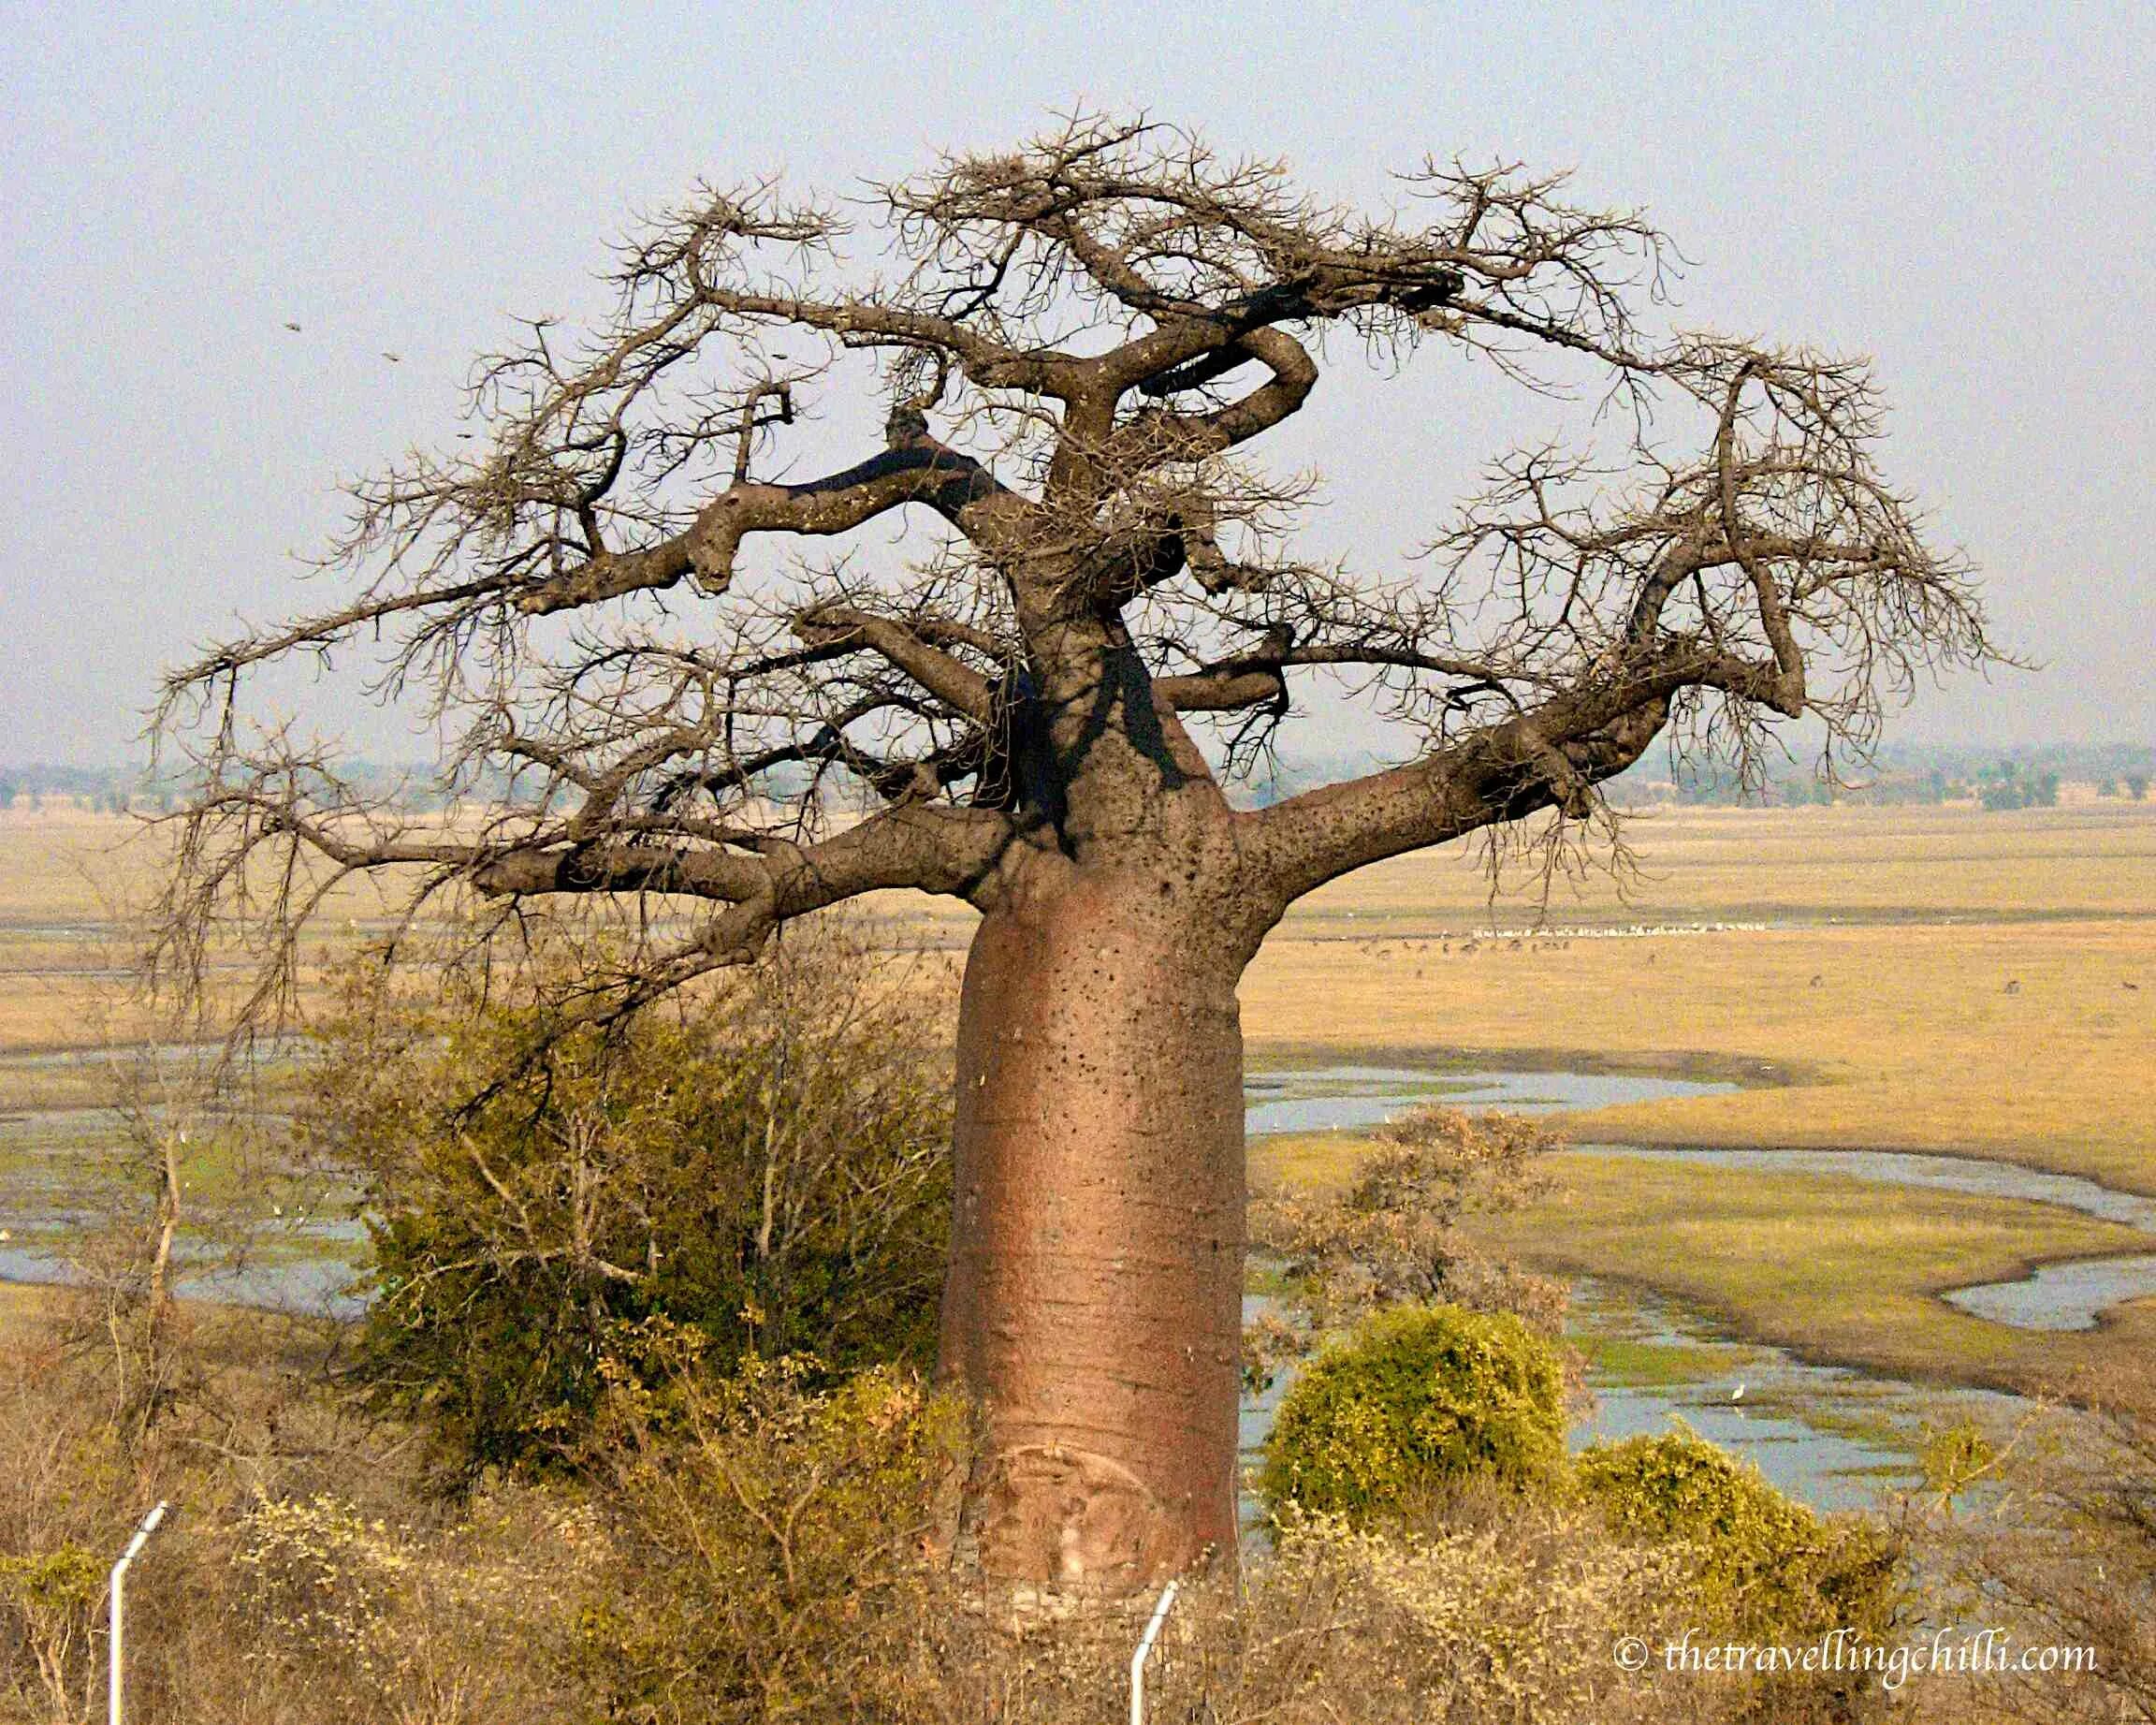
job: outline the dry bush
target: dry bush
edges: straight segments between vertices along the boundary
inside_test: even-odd
[[[513,1491],[477,1501],[450,1525],[373,1518],[336,1497],[263,1499],[229,1527],[214,1587],[240,1651],[240,1683],[277,1717],[404,1725],[558,1718],[562,1698],[547,1650],[564,1641],[585,1596],[600,1542],[578,1506],[537,1493]]]
[[[2092,1672],[2005,1673],[1992,1688],[2001,1712],[2018,1720],[2156,1721],[2156,1383],[2146,1369],[2075,1385],[2090,1414],[2063,1413],[2023,1432],[2003,1452],[1967,1441],[1954,1446],[1946,1485],[1975,1484],[1974,1507],[1955,1514],[1943,1511],[1932,1526],[1930,1557],[1951,1606],[1965,1621],[2007,1629],[2018,1646],[2088,1649],[2094,1656]]]
[[[609,1556],[576,1623],[564,1667],[604,1718],[660,1725],[724,1719],[822,1718],[834,1713],[902,1714],[941,1686],[934,1660],[942,1638],[928,1630],[950,1601],[946,1569],[930,1555],[947,1549],[955,1522],[967,1423],[964,1410],[897,1367],[875,1367],[833,1386],[816,1360],[746,1358],[730,1377],[708,1374],[699,1333],[654,1319],[631,1337],[638,1357],[607,1362],[608,1387],[582,1459]]]
[[[1680,1633],[1687,1573],[1683,1555],[1614,1546],[1588,1521],[1515,1505],[1516,1513],[1480,1527],[1420,1539],[1353,1531],[1337,1520],[1298,1519],[1239,1579],[1216,1574],[1187,1586],[1173,1612],[1147,1676],[1148,1718],[1160,1725],[1426,1725],[1430,1721],[1624,1725],[1695,1725],[1746,1718],[1750,1687],[1717,1675],[1629,1679],[1616,1669],[1610,1652],[1619,1636]],[[1127,1666],[1150,1601],[1020,1626],[961,1614],[943,1631],[945,1679],[934,1705],[907,1718],[1012,1725],[1071,1725],[1122,1717],[1128,1706]]]
[[[108,1558],[102,1556],[105,1530],[124,1516],[129,1473],[114,1429],[101,1411],[29,1393],[58,1363],[57,1346],[47,1338],[10,1362],[0,1388],[0,1706],[8,1718],[69,1721],[88,1712],[97,1657],[95,1630]]]
[[[1377,1148],[1359,1163],[1345,1191],[1261,1194],[1248,1207],[1252,1249],[1277,1261],[1289,1295],[1247,1327],[1245,1339],[1246,1379],[1257,1389],[1268,1385],[1283,1365],[1311,1352],[1327,1333],[1345,1331],[1376,1313],[1404,1306],[1451,1304],[1484,1312],[1512,1313],[1552,1338],[1561,1326],[1566,1301],[1566,1284],[1530,1273],[1479,1245],[1465,1227],[1471,1218],[1503,1215],[1530,1203],[1548,1189],[1541,1161],[1562,1146],[1555,1134],[1528,1117],[1422,1105],[1375,1130]]]
[[[520,1652],[548,1577],[567,1574],[561,1553],[484,1503],[452,1525],[420,1498],[406,1435],[360,1421],[321,1371],[328,1328],[263,1314],[181,1307],[165,1331],[174,1382],[186,1386],[144,1427],[130,1351],[79,1345],[106,1307],[104,1290],[52,1294],[42,1316],[13,1330],[0,1375],[0,1719],[78,1725],[104,1704],[105,1574],[149,1504],[168,1498],[174,1511],[136,1565],[129,1586],[130,1717],[186,1724],[552,1719],[560,1715]],[[538,1571],[519,1554],[546,1550]]]
[[[446,1509],[407,1461],[341,1437],[341,1411],[320,1387],[236,1410],[218,1440],[182,1412],[120,1469],[87,1363],[48,1353],[7,1375],[0,1416],[0,1564],[93,1562],[98,1578],[149,1497],[172,1497],[179,1513],[141,1560],[130,1597],[134,1717],[183,1725],[522,1725],[580,1719],[703,1725],[746,1721],[870,1719],[914,1725],[1094,1725],[1126,1712],[1128,1661],[1148,1601],[1022,1612],[969,1583],[940,1547],[953,1438],[947,1410],[890,1372],[831,1390],[774,1367],[663,1396],[630,1376],[608,1412],[617,1465],[582,1482],[500,1485]],[[1575,1507],[1508,1498],[1449,1507],[1445,1527],[1382,1535],[1297,1518],[1238,1575],[1192,1576],[1149,1673],[1150,1717],[1160,1725],[1336,1725],[1340,1720],[1677,1725],[1840,1718],[1833,1696],[1776,1692],[1728,1674],[1619,1673],[1611,1647],[1624,1634],[1658,1645],[1704,1621],[1699,1556],[1685,1546],[1621,1544]],[[47,1690],[19,1608],[0,1638],[0,1718],[74,1725],[99,1698],[95,1605],[69,1620],[57,1694]],[[1925,1718],[1980,1718],[1952,1705]]]

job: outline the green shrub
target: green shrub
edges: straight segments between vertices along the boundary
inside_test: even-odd
[[[1574,1486],[1619,1539],[1648,1544],[1684,1543],[1696,1553],[1701,1603],[1720,1620],[1699,1628],[1716,1632],[1884,1628],[1892,1617],[1897,1557],[1882,1529],[1863,1522],[1829,1522],[1774,1488],[1756,1469],[1681,1425],[1676,1431],[1592,1446],[1575,1458]]]
[[[422,1003],[360,994],[332,1033],[306,1130],[324,1166],[357,1173],[374,1252],[359,1367],[389,1411],[422,1418],[457,1472],[557,1461],[575,1447],[601,1392],[600,1366],[626,1329],[656,1317],[695,1328],[721,1373],[746,1356],[814,1352],[837,1377],[881,1361],[925,1362],[931,1352],[948,1236],[950,1089],[925,1006],[902,972],[837,941],[803,936],[775,959],[726,979],[695,1003],[648,1010],[608,1027],[566,1025],[556,1005],[598,955],[558,954],[506,1003],[501,987]]]
[[[1276,1517],[1289,1503],[1309,1513],[1340,1515],[1355,1526],[1406,1515],[1450,1486],[1477,1480],[1522,1487],[1553,1480],[1564,1457],[1563,1372],[1554,1347],[1513,1315],[1435,1306],[1391,1310],[1365,1322],[1348,1341],[1326,1351],[1308,1367],[1282,1402],[1269,1443],[1260,1490]]]

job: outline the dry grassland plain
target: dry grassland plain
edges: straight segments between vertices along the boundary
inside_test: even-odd
[[[2007,814],[1959,808],[1668,811],[1629,823],[1640,867],[1622,894],[1607,880],[1555,895],[1540,935],[1464,941],[1464,930],[1532,924],[1534,903],[1498,899],[1464,856],[1436,853],[1373,869],[1314,898],[1277,932],[1245,983],[1245,1021],[1255,1064],[1338,1052],[1399,1062],[1476,1050],[1514,1065],[1590,1061],[1736,1077],[1739,1091],[1576,1114],[1562,1123],[1575,1140],[1749,1148],[1894,1149],[2002,1160],[2156,1194],[2156,807],[2109,801]],[[1868,1181],[1581,1157],[1568,1160],[1556,1195],[1503,1229],[1504,1243],[1540,1268],[1601,1276],[1691,1300],[1749,1337],[1900,1376],[2030,1388],[2156,1359],[2156,1302],[2122,1308],[2087,1333],[2024,1332],[1969,1317],[1935,1297],[1943,1289],[2013,1276],[2038,1262],[2147,1249],[2147,1238],[2047,1206],[1900,1189]],[[1260,1144],[1256,1178],[1336,1179],[1358,1148],[1335,1138]],[[1759,924],[1719,931],[1587,938],[1586,928],[1694,926]]]
[[[1639,867],[1627,879],[1560,883],[1544,910],[1534,896],[1495,898],[1472,853],[1457,848],[1368,869],[1305,901],[1274,933],[1242,989],[1253,1067],[1346,1058],[1398,1063],[1598,1064],[1735,1077],[1736,1092],[1602,1110],[1562,1122],[1580,1141],[1917,1150],[2009,1161],[2156,1195],[2156,805],[2105,801],[2006,814],[1964,808],[1655,811],[1626,822]],[[2085,1366],[2156,1356],[2156,1306],[2144,1302],[2079,1335],[2018,1332],[1956,1312],[1936,1293],[2049,1260],[2131,1250],[2141,1237],[2054,1207],[1828,1177],[1570,1158],[1560,1193],[1506,1229],[1508,1245],[1549,1269],[1594,1273],[1693,1300],[1745,1335],[1901,1375],[2028,1386]],[[148,1021],[111,1004],[128,948],[115,908],[141,899],[157,870],[153,840],[110,851],[128,828],[119,820],[51,811],[0,814],[0,1109],[59,1107],[88,1099],[95,1078],[34,1058],[144,1033]],[[1338,1178],[1361,1147],[1336,1136],[1258,1143],[1257,1180]],[[876,904],[895,938],[957,950],[971,914],[914,898]],[[315,951],[326,958],[376,925],[389,906],[364,885],[329,907]]]
[[[1912,1149],[2001,1157],[2156,1194],[2156,805],[2108,804],[2003,815],[1959,809],[1709,811],[1639,816],[1627,827],[1641,862],[1626,899],[1601,881],[1577,899],[1561,888],[1543,937],[1467,943],[1433,931],[1531,922],[1533,905],[1488,899],[1486,881],[1443,852],[1371,869],[1316,896],[1270,942],[1244,986],[1246,1035],[1261,1058],[1308,1044],[1399,1052],[1423,1047],[1581,1053],[1627,1063],[1681,1062],[1741,1074],[1764,1067],[1805,1081],[1718,1097],[1634,1105],[1575,1119],[1580,1135],[1663,1143]],[[1697,925],[1764,923],[1755,929],[1564,942],[1566,925]]]

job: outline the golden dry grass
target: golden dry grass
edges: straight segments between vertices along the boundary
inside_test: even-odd
[[[50,1289],[35,1285],[0,1282],[0,1348],[14,1351],[27,1346],[49,1323],[53,1308],[53,1295]]]
[[[1764,1062],[1814,1075],[1816,1083],[1611,1109],[1576,1121],[1581,1133],[1656,1142],[1904,1148],[1997,1157],[2156,1192],[2156,811],[2103,809],[1992,816],[1970,811],[1780,811],[1673,815],[1639,833],[1650,876],[1637,907],[1586,906],[1623,922],[1749,921],[1788,885],[1776,871],[1796,868],[1817,916],[1891,914],[1896,920],[1628,939],[1483,943],[1470,955],[1460,939],[1323,938],[1348,925],[1400,931],[1420,897],[1431,904],[1421,927],[1467,928],[1455,862],[1418,857],[1341,884],[1276,932],[1244,984],[1245,1025],[1258,1060],[1310,1044],[1398,1054],[1415,1049],[1577,1050],[1633,1062],[1695,1054],[1724,1067]],[[1983,908],[1984,921],[1918,921],[1933,903]]]
[[[0,812],[0,932],[106,921],[114,911],[114,889],[136,871],[135,862],[109,859],[104,853],[140,828],[131,821],[57,808],[31,813],[20,808]]]
[[[1626,820],[1624,835],[1638,852],[1639,870],[1622,889],[1598,873],[1576,889],[1560,883],[1549,905],[1555,921],[1752,920],[1773,917],[1969,918],[2146,916],[2156,909],[2156,803],[2106,802],[1995,814],[1963,805],[1908,808],[1675,809],[1642,812]],[[1383,929],[1531,920],[1539,896],[1525,890],[1491,899],[1489,880],[1473,847],[1458,846],[1379,864],[1333,884],[1299,905],[1288,928],[1362,934],[1374,918]]]

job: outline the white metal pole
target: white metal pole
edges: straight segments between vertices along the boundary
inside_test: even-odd
[[[1155,1609],[1135,1650],[1130,1664],[1130,1725],[1144,1725],[1144,1666],[1175,1599],[1179,1586],[1179,1579],[1171,1579],[1163,1589]],[[120,1725],[116,1718],[112,1725]]]
[[[161,1499],[143,1518],[122,1555],[111,1570],[109,1579],[109,1725],[123,1725],[124,1646],[124,1591],[125,1572],[163,1521],[169,1505]]]

